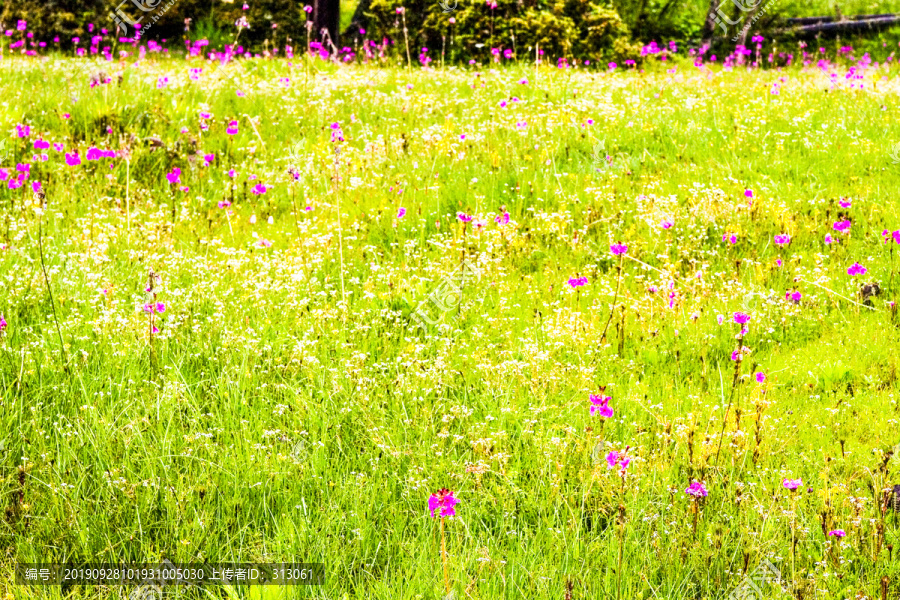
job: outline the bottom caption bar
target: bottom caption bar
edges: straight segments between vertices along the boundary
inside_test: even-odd
[[[158,564],[70,564],[48,563],[17,563],[16,568],[16,583],[22,585],[148,585],[161,586],[174,585],[199,586],[206,585],[323,585],[325,581],[324,563],[264,563],[174,564],[166,561]]]

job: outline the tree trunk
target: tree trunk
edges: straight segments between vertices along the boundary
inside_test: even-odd
[[[358,32],[360,28],[364,29],[368,29],[368,17],[365,13],[370,9],[371,4],[371,0],[360,0],[352,17],[350,25],[347,30],[348,35],[351,31],[355,33]]]
[[[713,23],[713,15],[715,14],[717,6],[717,0],[710,0],[709,7],[703,29],[703,39],[705,44],[711,44],[713,39],[715,26]]]
[[[328,36],[336,47],[339,39],[339,28],[340,0],[314,0],[313,7],[314,37],[317,39],[324,39],[323,30],[327,31]]]

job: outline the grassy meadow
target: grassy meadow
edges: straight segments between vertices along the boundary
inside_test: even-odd
[[[900,518],[890,491],[900,482],[897,309],[900,227],[900,78],[896,62],[847,55],[832,43],[803,66],[798,48],[792,66],[762,69],[676,56],[631,70],[516,62],[466,67],[406,65],[341,65],[311,57],[210,60],[149,53],[142,61],[9,56],[0,62],[0,118],[4,122],[0,220],[0,598],[122,598],[130,588],[15,585],[16,562],[322,562],[328,576],[325,586],[164,588],[171,598],[474,599],[522,598],[711,600],[730,597],[765,560],[780,572],[779,581],[758,582],[766,598],[900,598]],[[428,498],[445,487],[459,499],[453,518],[431,518]]]

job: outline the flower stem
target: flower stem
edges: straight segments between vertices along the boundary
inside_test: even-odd
[[[41,268],[45,281],[50,301],[53,317],[59,339],[63,369],[68,375],[69,371],[68,358],[65,350],[65,346],[56,312],[54,300],[50,283],[45,264],[42,242],[42,215],[39,218],[39,228],[38,243]]]
[[[446,548],[446,544],[444,522],[444,517],[442,516],[440,520],[441,544],[441,551],[443,567],[445,587],[446,594],[450,595],[450,588],[449,571],[448,558]]]
[[[617,267],[618,272],[616,292],[614,298],[613,304],[611,308],[609,317],[605,326],[602,334],[600,337],[601,344],[605,341],[608,328],[611,322],[618,299],[621,283],[623,260],[624,255],[620,255],[619,263]]]
[[[737,357],[729,401],[723,418],[723,423],[714,463],[716,466],[718,460],[722,444],[722,441],[730,412],[735,393],[740,377],[740,370],[743,357],[742,356],[742,352],[744,341],[744,335],[742,334],[738,342]]]

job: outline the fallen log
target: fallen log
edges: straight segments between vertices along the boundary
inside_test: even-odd
[[[788,18],[783,21],[788,25],[807,25],[819,23],[834,22],[839,19],[832,16],[823,16],[819,17],[810,17]],[[875,15],[858,15],[850,17],[844,16],[840,20],[858,21],[891,17],[898,16],[893,14],[877,14]]]
[[[781,34],[785,33],[804,34],[857,32],[862,31],[879,29],[900,23],[900,15],[888,15],[875,18],[858,20],[848,20],[824,22],[819,22],[803,25],[797,25],[781,29],[775,32]]]

